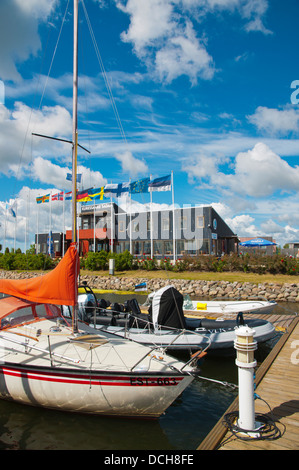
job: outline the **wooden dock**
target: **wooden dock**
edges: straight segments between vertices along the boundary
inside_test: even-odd
[[[258,440],[253,438],[249,440],[244,440],[233,433],[223,424],[224,417],[229,413],[238,412],[238,397],[232,404],[196,450],[299,450],[299,317],[295,316],[278,342],[264,361],[257,370],[255,382],[257,386],[256,392],[261,399],[255,400],[255,412],[272,419],[281,434],[278,438]]]

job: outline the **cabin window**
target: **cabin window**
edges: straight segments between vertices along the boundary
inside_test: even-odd
[[[36,314],[39,318],[55,318],[58,316],[60,316],[60,310],[58,306],[54,305],[42,304],[40,304],[35,306],[35,310]]]
[[[31,306],[27,306],[29,307],[22,308],[11,313],[1,320],[1,328],[3,328],[16,325],[22,323],[29,322],[34,320],[34,317]]]

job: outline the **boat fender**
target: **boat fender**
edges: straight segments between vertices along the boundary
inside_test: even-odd
[[[124,307],[123,305],[116,302],[116,303],[111,304],[111,309],[114,313],[115,312],[119,313],[124,312]]]
[[[110,326],[117,326],[117,321],[114,315],[112,315],[111,322],[110,321]]]
[[[98,302],[98,307],[105,309],[110,306],[110,302],[102,298],[102,300],[101,298]]]
[[[198,302],[197,305],[197,310],[206,310],[207,308],[207,303]]]
[[[244,325],[244,321],[243,312],[239,312],[237,316],[236,322],[237,324],[237,326],[242,326]]]

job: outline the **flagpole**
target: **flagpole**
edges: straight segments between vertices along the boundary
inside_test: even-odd
[[[174,192],[173,175],[173,171],[171,171],[171,179],[172,193],[172,197],[173,215],[173,260],[175,263],[176,259],[176,237],[175,216],[174,197]]]
[[[131,192],[130,190],[131,186],[131,177],[129,180],[129,195],[130,199],[129,210],[130,210],[129,217],[129,230],[130,248],[130,252],[131,256],[133,254],[132,251],[132,214],[131,207],[132,209]]]
[[[14,234],[14,254],[16,250],[16,230],[17,222],[16,224],[17,220],[17,203],[16,205],[16,210],[15,219]]]
[[[37,237],[36,250],[36,254],[38,254],[39,238],[39,208],[40,204],[38,204],[37,219]]]
[[[110,204],[111,202],[110,211],[110,220],[111,218],[110,226],[111,224],[110,231],[110,249],[113,254],[114,250],[114,245],[113,241],[114,233],[114,212],[113,207],[112,196],[110,196]]]
[[[27,239],[28,223],[28,198],[29,200],[28,195],[27,193],[26,211],[26,215],[25,230],[25,252],[26,254],[27,246]]]
[[[65,191],[63,191],[63,232],[62,249],[62,256],[64,256],[65,252]]]
[[[3,254],[5,254],[6,244],[6,239],[7,223],[7,203],[5,203],[5,217],[4,234],[4,241]]]
[[[52,230],[52,191],[50,191],[50,215],[49,228],[49,232],[53,231]]]
[[[96,251],[95,242],[95,198],[94,200],[94,205],[93,216],[94,232],[94,252]]]
[[[151,246],[151,259],[153,259],[153,225],[152,208],[152,190],[150,192],[150,228]],[[150,180],[152,180],[152,175],[150,175]],[[149,188],[151,189],[153,188]]]

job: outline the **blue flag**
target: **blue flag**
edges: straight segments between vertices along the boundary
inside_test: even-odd
[[[71,181],[72,181],[72,175],[71,173],[67,173],[66,180]],[[82,174],[77,174],[77,182],[80,183],[81,183],[81,180]]]
[[[144,179],[136,181],[137,182],[130,183],[130,192],[131,194],[140,193],[147,193],[148,191],[148,187],[150,182],[150,178],[144,178]]]

